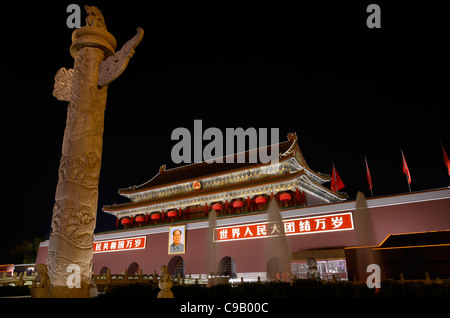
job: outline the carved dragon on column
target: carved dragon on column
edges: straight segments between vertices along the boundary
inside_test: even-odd
[[[56,73],[53,94],[58,100],[69,102],[57,186],[52,221],[52,230],[49,242],[49,252],[47,258],[51,297],[89,297],[90,278],[92,266],[93,244],[98,198],[98,189],[102,152],[104,121],[104,114],[106,103],[107,86],[124,72],[135,49],[142,39],[144,31],[139,27],[135,36],[123,45],[119,51],[115,52],[116,40],[107,30],[104,18],[100,10],[92,6],[85,6],[87,14],[86,26],[75,30],[72,35],[72,44],[70,52],[75,61],[73,69],[62,68]],[[68,264],[75,264],[80,267],[82,286],[79,291],[67,287],[66,281],[71,272],[67,272]]]
[[[126,68],[129,61],[135,53],[134,49],[138,46],[142,39],[145,31],[139,27],[135,36],[123,45],[122,48],[113,55],[100,63],[98,79],[98,84],[100,87],[108,85],[122,74]],[[57,73],[55,77],[53,96],[59,100],[70,102],[72,95],[72,89],[73,69],[67,69],[63,67]],[[106,30],[106,26],[103,16],[98,8],[94,7],[85,6],[88,16],[86,19],[87,26],[102,28]]]

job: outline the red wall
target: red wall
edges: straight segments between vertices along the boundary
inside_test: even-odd
[[[112,273],[120,273],[133,262],[137,262],[144,273],[152,273],[155,269],[159,274],[161,265],[168,264],[171,258],[177,255],[183,257],[185,264],[185,273],[190,274],[206,273],[207,237],[207,228],[191,229],[186,231],[186,254],[168,255],[168,233],[162,233],[147,235],[147,244],[145,249],[140,250],[104,253],[94,254],[94,271],[98,274],[103,266],[109,267]],[[390,234],[450,229],[450,198],[436,200],[369,208],[375,232],[375,244],[379,244]],[[236,264],[236,272],[266,272],[265,239],[251,239],[249,240],[233,241],[217,243],[218,249],[217,264],[223,256],[231,256]],[[357,227],[355,230],[288,236],[291,251],[315,249],[337,248],[357,246],[356,235]],[[40,247],[36,263],[45,263],[47,247]],[[333,211],[337,205],[329,205],[324,208]],[[131,229],[129,237],[136,236]]]
[[[390,206],[375,208],[371,208],[370,211],[374,225],[376,237],[379,245],[386,236],[390,234],[429,231],[450,229],[450,198],[442,200],[427,201],[401,205]]]

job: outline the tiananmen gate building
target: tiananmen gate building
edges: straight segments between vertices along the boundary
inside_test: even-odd
[[[355,201],[349,201],[344,193],[334,192],[326,187],[331,180],[330,176],[311,170],[303,157],[296,134],[289,134],[287,141],[278,144],[279,161],[274,163],[249,162],[217,163],[196,163],[172,169],[161,166],[157,175],[144,184],[119,190],[119,194],[131,200],[127,203],[104,206],[103,211],[116,217],[116,230],[95,235],[93,265],[96,274],[106,273],[108,269],[113,273],[121,273],[126,269],[131,275],[140,270],[144,273],[159,272],[161,265],[166,265],[173,276],[207,277],[207,267],[209,216],[213,210],[218,214],[213,237],[217,248],[216,272],[232,279],[249,281],[274,277],[277,271],[277,263],[264,252],[267,238],[285,232],[290,250],[292,274],[303,278],[306,274],[306,259],[316,259],[321,278],[355,279],[364,280],[366,264],[357,264],[355,251],[370,251],[378,255],[383,279],[396,277],[400,272],[409,277],[423,277],[427,271],[432,277],[450,278],[450,188],[366,199],[366,209],[370,216],[372,232],[363,247],[359,238],[362,230],[357,220],[359,211]],[[280,210],[282,224],[268,223],[268,205],[274,201]],[[46,263],[48,240],[41,243],[36,263]],[[243,154],[248,158],[254,149]]]

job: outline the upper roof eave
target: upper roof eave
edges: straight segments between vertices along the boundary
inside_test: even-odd
[[[243,182],[238,184],[233,185],[227,185],[219,187],[206,190],[203,190],[187,194],[181,194],[164,198],[153,199],[135,202],[130,202],[118,205],[117,204],[108,206],[104,206],[102,210],[105,212],[123,211],[121,210],[145,206],[159,204],[172,201],[176,201],[182,198],[188,198],[205,196],[228,191],[233,190],[243,189],[251,187],[259,186],[270,183],[275,183],[293,179],[306,173],[302,170],[297,172],[289,174],[277,175],[258,180],[261,182],[255,183],[255,180],[251,180]]]
[[[226,163],[226,160],[222,163],[215,162],[209,163],[205,161],[198,163],[194,163],[169,169],[166,169],[164,165],[160,167],[160,171],[153,178],[139,186],[134,186],[118,190],[118,193],[124,196],[171,186],[181,183],[192,182],[203,179],[241,171],[270,165],[272,163],[263,163],[259,162],[255,163],[248,163],[250,162],[240,163],[236,162],[236,159],[239,154],[232,154],[235,158],[234,163]],[[279,144],[280,157],[278,162],[283,162],[291,158],[295,155],[295,151],[289,151],[292,147],[296,143],[297,139],[292,139]],[[176,174],[182,175],[186,171],[192,175],[186,178],[183,178],[179,176],[172,176],[173,181],[170,183],[170,177],[166,177],[169,181],[157,180],[163,178],[169,174],[175,175]],[[200,174],[207,168],[211,168],[211,173]],[[216,170],[210,165],[221,165],[220,168],[225,168]],[[252,151],[258,151],[259,149],[253,149],[245,152],[246,156]],[[193,170],[201,170],[199,174],[193,175]],[[230,169],[225,169],[226,166],[231,167]]]

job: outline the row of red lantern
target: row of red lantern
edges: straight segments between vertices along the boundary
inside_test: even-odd
[[[145,221],[145,217],[141,215],[139,215],[135,217],[135,221],[138,223],[144,222]],[[128,217],[126,217],[122,219],[121,223],[123,224],[127,224],[131,223],[131,219]]]
[[[285,192],[280,195],[280,201],[285,202],[290,201],[292,197],[289,193]],[[264,196],[260,195],[255,200],[256,204],[261,205],[267,204],[267,200]],[[235,209],[244,207],[244,203],[242,201],[238,199],[239,200],[234,201],[232,205]],[[223,208],[222,204],[218,203],[215,203],[212,207],[215,211],[219,211]]]
[[[146,221],[146,217],[142,215],[138,215],[135,219],[134,221],[138,223],[142,223]],[[121,219],[121,223],[124,225],[126,225],[131,224],[132,220],[130,217],[125,217]],[[155,221],[161,219],[161,214],[159,213],[154,213],[150,215],[150,219]],[[175,217],[177,216],[177,212],[173,210],[167,212],[167,216],[171,218]]]
[[[142,215],[139,215],[135,217],[134,221],[138,223],[142,223],[146,221],[146,217]],[[123,225],[127,225],[132,223],[132,218],[128,217],[125,217],[121,219],[121,222]]]
[[[286,203],[292,199],[291,194],[284,192],[279,196],[279,200]],[[255,200],[256,203],[261,206],[267,203],[267,199],[264,196],[260,195]],[[234,201],[232,205],[234,209],[242,208],[244,205],[243,201],[239,200]],[[212,204],[212,209],[216,211],[221,211],[223,208],[222,204],[218,203]],[[179,214],[175,210],[171,210],[167,212],[167,216],[170,218],[176,217]],[[134,220],[138,223],[144,223],[146,218],[142,215],[138,215]],[[150,218],[155,221],[161,219],[161,214],[157,213],[153,213]],[[131,223],[130,217],[124,217],[121,221],[122,225],[127,225]]]

